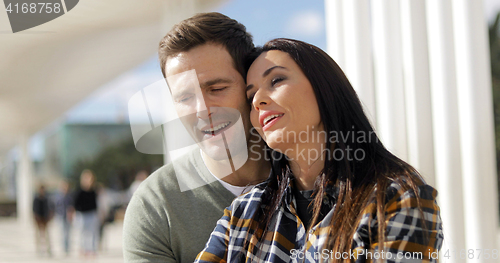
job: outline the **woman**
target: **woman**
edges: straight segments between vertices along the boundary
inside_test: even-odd
[[[438,206],[436,200],[437,191],[426,184],[415,169],[389,152],[378,139],[363,111],[360,101],[346,77],[336,63],[321,49],[303,42],[289,39],[275,39],[265,44],[263,48],[252,56],[247,78],[247,95],[252,106],[251,117],[252,124],[273,151],[273,171],[268,181],[257,186],[248,193],[235,199],[219,221],[204,250],[198,255],[197,262],[286,262],[295,261],[316,262],[320,261],[339,262],[374,262],[378,259],[390,262],[402,262],[420,259],[424,262],[436,262],[436,251],[441,248],[443,238]]]
[[[33,204],[33,213],[36,225],[36,247],[38,253],[43,253],[42,246],[44,246],[46,251],[49,256],[52,255],[51,249],[51,245],[49,235],[48,224],[53,216],[53,208],[51,203],[47,195],[44,185],[40,185],[37,193],[34,199]]]

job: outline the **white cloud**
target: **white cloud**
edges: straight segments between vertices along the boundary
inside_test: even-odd
[[[308,10],[296,14],[292,16],[288,24],[286,31],[290,34],[294,36],[301,37],[314,37],[319,36],[322,32],[324,24],[322,16],[318,11]]]

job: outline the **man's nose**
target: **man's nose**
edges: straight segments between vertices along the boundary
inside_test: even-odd
[[[197,112],[197,117],[201,119],[206,119],[210,117],[212,113],[213,108],[213,106],[211,110],[211,103],[207,100],[206,100],[204,96],[199,96],[197,102],[196,108]]]

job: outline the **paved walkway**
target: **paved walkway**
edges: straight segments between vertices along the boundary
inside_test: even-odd
[[[78,245],[79,239],[79,232],[75,226],[72,230],[72,243],[70,255],[66,257],[63,251],[59,226],[55,220],[51,221],[50,226],[50,237],[52,245],[52,256],[36,253],[35,244],[34,224],[23,225],[19,223],[14,219],[4,219],[0,218],[0,263],[12,263],[19,262],[30,263],[34,262],[41,263],[55,262],[74,263],[86,262],[105,263],[114,263],[123,262],[122,247],[122,222],[116,222],[112,224],[108,224],[105,229],[102,248],[94,258],[85,258],[79,255]]]

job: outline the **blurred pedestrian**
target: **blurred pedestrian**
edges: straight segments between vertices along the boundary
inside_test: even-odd
[[[33,202],[33,209],[34,217],[36,225],[36,230],[35,237],[37,253],[43,253],[42,247],[45,247],[46,252],[50,256],[52,255],[51,251],[51,247],[50,240],[48,232],[48,222],[52,219],[53,215],[53,210],[49,200],[46,193],[44,185],[40,185],[36,195]]]
[[[106,189],[103,185],[99,183],[96,187],[96,191],[98,195],[97,201],[98,207],[97,212],[98,210],[99,224],[99,250],[103,251],[104,247],[104,243],[103,238],[105,225],[108,223],[108,219],[110,215],[111,210],[110,205],[111,201]]]
[[[62,242],[65,254],[69,256],[70,246],[70,235],[71,227],[74,215],[73,201],[73,197],[70,191],[70,186],[67,181],[63,181],[60,185],[59,193],[54,197],[56,208],[55,209],[58,221],[61,227],[62,237]]]
[[[96,253],[98,240],[99,226],[99,221],[97,209],[97,194],[94,186],[95,180],[95,176],[93,171],[87,169],[82,171],[80,179],[80,189],[76,192],[74,202],[74,207],[81,221],[81,251],[84,256],[94,256]]]
[[[127,202],[128,201],[130,200],[133,194],[138,188],[141,183],[147,178],[149,174],[145,170],[141,170],[136,174],[135,179],[130,186],[127,192],[128,198]]]

